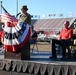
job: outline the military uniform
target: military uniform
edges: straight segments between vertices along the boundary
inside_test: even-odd
[[[74,22],[74,28],[73,33],[74,43],[76,46],[76,22]]]
[[[74,43],[76,46],[76,29],[74,29],[73,32]]]
[[[76,35],[76,29],[74,29],[73,32],[74,35]]]
[[[30,14],[26,13],[27,14],[21,14],[19,18],[19,21],[21,21],[26,23],[30,25],[31,25],[31,18]]]

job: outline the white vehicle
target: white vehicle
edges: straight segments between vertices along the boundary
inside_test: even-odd
[[[54,35],[50,35],[50,38],[58,39],[59,37],[59,35],[53,34]]]
[[[46,35],[40,33],[39,35],[38,33],[38,40],[45,41],[47,37]]]

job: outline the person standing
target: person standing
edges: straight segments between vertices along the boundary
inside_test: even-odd
[[[28,13],[27,12],[28,9],[26,5],[25,5],[21,7],[21,12],[22,12],[20,16],[19,15],[19,20],[17,21],[21,21],[24,22],[29,25],[31,26],[31,15]]]
[[[32,44],[36,43],[37,37],[38,37],[37,33],[34,29],[34,26],[33,26],[30,28],[31,32],[30,44]]]
[[[21,12],[22,12],[19,17],[19,20],[18,21],[24,22],[24,23],[29,25],[31,28],[31,15],[28,13],[27,12],[28,9],[26,5],[23,5],[21,8]],[[32,34],[28,33],[30,34],[28,38],[29,40],[27,40],[27,43],[22,47],[20,51],[21,51],[21,54],[22,60],[29,59],[30,59],[30,36]]]

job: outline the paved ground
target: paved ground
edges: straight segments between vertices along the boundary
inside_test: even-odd
[[[1,51],[0,54],[0,59],[4,59],[4,55]]]

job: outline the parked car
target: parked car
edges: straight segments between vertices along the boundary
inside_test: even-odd
[[[47,40],[47,36],[43,34],[39,33],[41,34],[38,34],[38,40],[41,41],[46,41]]]

